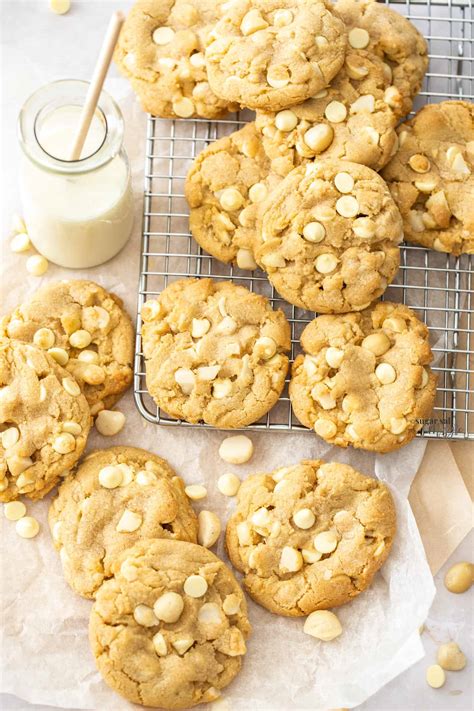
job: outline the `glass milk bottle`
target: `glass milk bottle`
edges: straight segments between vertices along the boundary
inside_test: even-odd
[[[52,82],[35,92],[24,104],[19,117],[19,140],[23,152],[20,171],[20,184],[24,216],[30,238],[37,250],[49,260],[61,266],[72,268],[88,268],[104,263],[120,251],[130,236],[133,220],[133,201],[129,163],[123,145],[123,117],[116,103],[106,92],[102,91],[79,161],[69,159],[82,107],[88,87],[88,82],[70,80]]]

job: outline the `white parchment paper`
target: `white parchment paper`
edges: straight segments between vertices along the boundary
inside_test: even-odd
[[[127,414],[126,428],[113,440],[92,434],[88,449],[124,443],[147,448],[167,458],[188,483],[204,483],[210,492],[202,507],[217,511],[224,523],[235,503],[216,492],[216,478],[225,471],[235,471],[242,479],[250,472],[266,471],[309,457],[345,462],[388,483],[396,500],[399,529],[392,554],[370,589],[337,611],[345,631],[337,640],[326,644],[302,634],[303,620],[279,618],[249,601],[250,616],[253,629],[241,674],[224,693],[229,709],[267,711],[355,707],[423,655],[417,628],[426,618],[435,591],[417,528],[406,498],[411,480],[417,471],[426,444],[417,440],[401,451],[383,456],[328,447],[314,436],[303,434],[251,433],[256,452],[250,463],[239,467],[226,465],[218,457],[218,446],[224,434],[193,429],[157,427],[141,420],[129,391],[118,406]],[[41,522],[41,533],[31,542],[17,538],[13,525],[1,517],[2,554],[1,563],[1,690],[32,702],[69,708],[119,711],[131,707],[106,687],[98,674],[88,647],[87,628],[90,603],[73,594],[62,578],[59,560],[52,546],[45,519],[50,498],[27,507]],[[121,254],[107,265],[92,270],[71,272],[52,265],[43,280],[27,276],[24,266],[25,256],[11,254],[2,243],[2,312],[7,312],[45,281],[66,278],[91,278],[119,294],[134,315],[138,274],[143,152],[145,118],[123,81],[111,80],[107,87],[120,102],[127,122],[126,145],[132,165],[136,195],[136,222],[134,236]],[[216,554],[226,559],[221,541]],[[42,82],[35,80],[32,90]]]

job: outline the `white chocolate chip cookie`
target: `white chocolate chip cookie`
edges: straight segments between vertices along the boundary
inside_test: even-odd
[[[281,296],[294,305],[310,310],[325,313],[336,313],[363,309],[383,293],[396,274],[399,264],[399,243],[402,238],[402,220],[385,183],[372,169],[351,162],[326,159],[306,164],[294,169],[271,194],[261,209],[261,227],[254,249],[256,261],[267,273],[270,281]]]
[[[443,252],[456,254],[474,253],[474,104],[461,101],[446,101],[436,104],[425,105],[409,122],[401,124],[399,131],[399,150],[385,169],[383,175],[400,210],[404,221],[405,236],[408,241]]]
[[[294,362],[289,391],[294,413],[301,423],[310,428],[329,443],[344,447],[349,446],[383,453],[397,449],[408,443],[422,426],[423,419],[430,416],[434,403],[437,378],[429,367],[432,358],[427,327],[405,305],[383,302],[362,312],[318,317],[305,328],[301,337],[301,342],[305,355],[298,355]]]
[[[397,117],[385,101],[385,91],[390,84],[383,61],[372,53],[362,50],[352,50],[347,53],[344,65],[331,84],[303,103],[286,110],[275,112],[257,111],[256,127],[261,133],[264,148],[271,160],[271,170],[284,177],[292,168],[317,157],[342,159],[363,164],[377,171],[386,164],[396,149],[397,141],[395,129]]]
[[[232,564],[244,574],[244,587],[256,601],[274,613],[287,616],[301,616],[347,603],[370,585],[373,577],[389,555],[396,528],[396,517],[393,500],[387,487],[377,480],[363,475],[348,465],[309,460],[275,470],[270,474],[259,473],[248,477],[239,488],[237,508],[229,520],[226,533],[226,545]]]
[[[246,640],[251,631],[244,594],[229,568],[206,548],[187,542],[154,539],[140,542],[117,558],[113,566],[114,576],[99,588],[91,614],[89,630],[92,650],[99,670],[108,685],[131,702],[145,706],[169,709],[183,709],[215,700],[239,672],[246,649]]]
[[[84,449],[90,428],[90,410],[76,380],[50,356],[38,347],[2,337],[0,341],[0,501],[7,502],[24,495],[32,499],[42,499],[76,463]]]
[[[273,110],[282,109],[305,100],[324,87],[335,75],[343,64],[347,38],[344,24],[332,11],[332,5],[324,0],[237,0],[229,4],[228,8],[209,36],[205,54],[210,84],[216,94],[230,101],[235,101],[246,107]]]
[[[197,279],[184,279],[173,283],[164,290],[157,301],[146,302],[142,310],[143,327],[142,334],[146,368],[147,387],[158,406],[171,416],[195,423],[201,421],[218,427],[235,428],[244,426],[256,421],[276,403],[283,388],[288,365],[287,352],[290,346],[290,332],[289,325],[282,311],[274,311],[265,297],[251,293],[245,288],[229,282],[214,282],[209,278]]]
[[[223,0],[138,0],[131,9],[121,33],[115,54],[115,59],[122,73],[129,78],[133,88],[137,94],[145,111],[161,117],[180,118],[201,117],[211,119],[237,109],[237,105],[216,96],[209,86],[204,57],[205,41],[218,17]]]
[[[258,209],[280,179],[275,175],[269,175],[270,162],[263,149],[260,136],[255,130],[253,121],[240,130],[218,140],[202,151],[194,161],[185,183],[185,192],[190,208],[190,231],[199,244],[211,254],[223,262],[232,262],[242,269],[256,269],[252,248]]]
[[[99,586],[110,576],[113,562],[122,552],[143,538],[159,538],[197,542],[197,518],[184,491],[184,484],[165,460],[144,450],[126,446],[119,446],[91,453],[78,468],[76,472],[63,483],[49,510],[49,522],[54,544],[59,552],[66,580],[77,593],[85,597],[94,597]]]
[[[131,384],[133,371],[134,330],[130,318],[123,307],[121,299],[94,282],[81,280],[64,280],[47,284],[36,291],[30,299],[0,320],[0,334],[26,342],[31,342],[47,352],[77,380],[90,406],[93,415],[103,408],[110,408]]]

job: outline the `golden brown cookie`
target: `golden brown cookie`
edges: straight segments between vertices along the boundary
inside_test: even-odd
[[[144,450],[126,446],[117,446],[90,454],[70,477],[62,485],[49,510],[49,522],[54,543],[59,552],[66,580],[77,593],[85,597],[93,597],[104,580],[111,576],[112,564],[119,554],[143,538],[159,538],[197,543],[197,517],[184,491],[184,483],[164,459]]]
[[[253,122],[235,132],[214,142],[200,153],[193,163],[186,179],[185,194],[191,209],[189,221],[191,234],[204,249],[221,261],[234,263],[242,269],[255,269],[256,265],[253,255],[253,243],[259,206],[280,180],[275,174],[269,175],[270,162],[263,148],[260,137]]]
[[[211,119],[219,117],[228,111],[237,110],[238,106],[216,96],[209,87],[204,57],[204,47],[206,39],[218,18],[223,0],[138,0],[131,9],[121,33],[115,54],[115,59],[121,71],[130,81],[141,102],[144,110],[157,116],[176,118],[202,117]]]
[[[49,283],[37,290],[30,299],[0,320],[0,334],[26,342],[31,342],[48,352],[57,362],[72,374],[79,384],[90,406],[93,415],[103,408],[110,408],[131,384],[133,372],[134,330],[130,317],[124,309],[121,299],[94,282],[82,280],[63,280],[58,282]]]
[[[76,380],[49,355],[37,347],[3,337],[0,340],[0,501],[7,502],[24,495],[31,499],[42,499],[75,464],[84,450],[91,423],[90,410]]]
[[[287,616],[302,616],[318,610],[342,605],[350,601],[370,585],[375,574],[388,557],[396,529],[396,514],[390,491],[380,481],[363,475],[348,465],[307,459],[295,465],[280,468],[269,474],[257,473],[247,478],[240,487],[236,511],[229,519],[226,534],[226,545],[232,564],[244,574],[244,587],[256,601],[274,613]]]
[[[305,328],[300,339],[305,355],[298,355],[293,365],[289,391],[294,413],[301,423],[310,428],[329,443],[344,447],[349,446],[383,453],[397,449],[408,443],[422,426],[423,419],[431,414],[434,403],[437,378],[428,367],[433,358],[429,343],[428,329],[407,306],[384,301],[362,312],[318,317]]]
[[[155,539],[140,542],[120,556],[113,565],[114,577],[104,583],[98,591],[90,619],[90,643],[98,668],[107,684],[131,702],[147,706],[169,709],[182,709],[215,700],[239,672],[246,649],[246,640],[251,632],[244,595],[231,571],[213,553],[202,547],[188,542]]]
[[[474,105],[464,101],[447,101],[437,104],[426,105],[409,121],[399,127],[399,150],[385,169],[383,175],[403,216],[405,237],[408,241],[443,252],[456,254],[474,253]]]
[[[383,293],[396,274],[399,264],[399,243],[402,238],[402,220],[385,183],[377,173],[364,166],[346,161],[322,159],[294,169],[277,187],[262,206],[260,231],[254,249],[257,263],[266,270],[270,281],[281,296],[294,305],[310,310],[325,313],[336,313],[363,309]]]
[[[267,299],[231,282],[215,282],[208,278],[198,279],[183,279],[173,283],[164,290],[158,299],[147,301],[142,310],[143,327],[142,331],[143,349],[146,361],[146,377],[148,390],[158,406],[171,416],[195,423],[201,421],[218,427],[237,428],[257,421],[276,403],[284,386],[288,363],[287,351],[290,347],[290,327],[282,310],[274,311]]]
[[[363,164],[377,171],[386,164],[396,149],[397,141],[395,129],[397,117],[386,101],[385,92],[390,85],[390,76],[387,72],[387,65],[378,57],[371,52],[351,49],[346,55],[343,67],[327,88],[322,89],[317,95],[292,108],[277,112],[257,111],[256,128],[261,132],[264,148],[271,160],[271,169],[284,177],[292,168],[318,156],[346,160]]]
[[[332,11],[332,4],[323,0],[236,0],[230,3],[208,38],[205,55],[210,85],[217,95],[250,108],[277,110],[302,102],[324,87],[336,74],[343,64],[347,38],[343,22]]]

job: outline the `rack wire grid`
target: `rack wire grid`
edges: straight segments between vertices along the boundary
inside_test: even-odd
[[[215,279],[230,279],[270,298],[273,306],[284,311],[290,323],[292,337],[291,360],[298,354],[300,333],[315,314],[290,306],[274,291],[262,271],[249,273],[221,263],[203,251],[190,235],[188,229],[188,208],[184,195],[184,182],[193,158],[211,142],[238,129],[253,117],[249,111],[218,121],[196,120],[170,121],[148,116],[146,148],[141,268],[139,288],[134,387],[137,407],[144,418],[156,424],[194,426],[170,417],[156,406],[146,389],[145,366],[142,351],[140,310],[146,299],[157,296],[172,281],[185,277],[211,277]],[[437,398],[432,418],[425,422],[419,436],[433,438],[474,439],[474,299],[472,293],[472,257],[465,255],[457,258],[413,245],[401,245],[401,270],[383,298],[400,301],[412,307],[429,326],[434,358],[434,369],[438,374]],[[430,65],[422,91],[415,101],[414,111],[424,104],[452,98],[474,100],[473,61],[473,0],[411,0],[392,2],[385,3],[407,17],[416,25],[429,43]],[[308,431],[293,416],[286,386],[280,400],[266,416],[246,429],[277,431]]]

